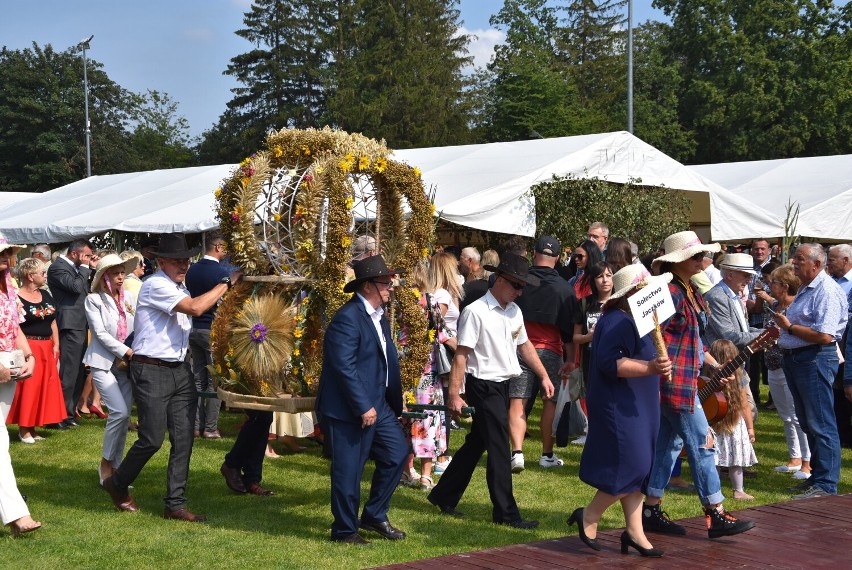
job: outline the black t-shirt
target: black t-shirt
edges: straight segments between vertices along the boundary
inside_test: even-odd
[[[56,317],[56,313],[55,302],[50,294],[46,290],[41,290],[42,300],[40,303],[31,303],[19,295],[19,297],[24,309],[26,321],[20,325],[25,335],[32,336],[50,337],[52,334],[51,324]]]

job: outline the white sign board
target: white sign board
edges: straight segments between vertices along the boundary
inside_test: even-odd
[[[640,337],[645,336],[654,329],[654,311],[656,310],[658,320],[660,325],[675,313],[675,309],[667,283],[661,283],[645,287],[639,290],[627,299]]]

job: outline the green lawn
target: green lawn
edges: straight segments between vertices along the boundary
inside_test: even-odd
[[[206,525],[166,521],[161,518],[168,444],[154,457],[135,484],[133,494],[142,511],[134,514],[120,513],[113,508],[107,494],[98,487],[96,471],[104,420],[84,420],[82,427],[64,432],[46,431],[47,440],[34,445],[22,445],[12,433],[11,453],[18,483],[35,517],[45,523],[42,530],[14,541],[5,530],[0,532],[5,567],[48,568],[302,568],[359,568],[576,534],[576,527],[566,528],[566,515],[590,499],[594,491],[576,478],[581,446],[556,451],[567,462],[564,468],[546,471],[536,465],[540,450],[537,427],[530,426],[533,437],[525,446],[528,470],[514,477],[515,494],[524,517],[541,520],[541,525],[534,533],[493,525],[482,463],[459,507],[466,515],[463,519],[441,517],[418,489],[400,488],[393,499],[389,520],[409,534],[408,539],[393,543],[367,533],[373,544],[362,549],[328,542],[330,520],[328,464],[316,446],[304,453],[266,461],[264,485],[278,492],[274,497],[236,496],[225,487],[219,468],[243,417],[240,413],[223,413],[220,424],[225,438],[217,441],[198,440],[193,454],[188,492],[190,510],[209,516]],[[746,479],[746,490],[757,498],[755,502],[726,501],[728,510],[787,500],[791,494],[785,489],[795,481],[772,470],[787,459],[781,424],[774,412],[761,412],[757,425],[758,479]],[[696,496],[670,492],[664,506],[674,519],[700,515]],[[604,527],[623,527],[620,509],[612,507],[603,521]],[[852,453],[844,448],[842,493],[850,490],[849,461]],[[451,450],[459,448],[464,432],[453,432]],[[371,468],[368,464],[362,495],[366,497]],[[730,483],[723,479],[723,490],[730,496]]]

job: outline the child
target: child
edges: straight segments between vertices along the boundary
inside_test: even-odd
[[[712,427],[716,430],[715,445],[717,467],[727,467],[733,490],[733,499],[753,501],[754,497],[745,492],[743,486],[743,469],[758,463],[752,444],[755,440],[755,435],[751,408],[748,402],[748,383],[743,383],[743,371],[739,367],[723,389],[728,405],[726,416]],[[719,364],[725,363],[737,356],[739,352],[734,344],[728,340],[720,339],[712,344],[709,352]]]

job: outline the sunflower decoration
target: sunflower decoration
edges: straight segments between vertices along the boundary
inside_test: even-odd
[[[314,395],[322,364],[323,334],[330,318],[351,296],[343,292],[352,244],[359,235],[374,235],[388,265],[404,268],[415,266],[433,240],[433,206],[425,192],[418,168],[392,160],[384,142],[327,128],[321,129],[285,129],[267,135],[266,148],[247,157],[216,192],[218,218],[234,259],[250,280],[279,281],[275,287],[257,287],[234,297],[236,289],[229,293],[217,314],[213,332],[219,340],[214,356],[214,375],[234,389],[249,394],[267,395],[277,384],[291,394]],[[414,388],[431,349],[426,332],[426,320],[414,297],[400,286],[389,313],[400,355],[404,386]],[[270,295],[281,297],[287,319],[260,318],[260,307],[271,306]],[[284,380],[263,383],[262,375],[276,373]]]

